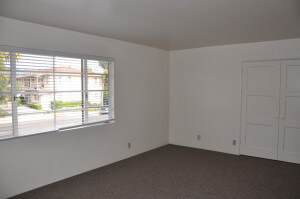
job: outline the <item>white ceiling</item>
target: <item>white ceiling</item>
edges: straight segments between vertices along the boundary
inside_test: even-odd
[[[160,48],[170,50],[229,44],[275,40],[294,38],[300,38],[300,0],[0,0],[0,15],[3,16],[21,20],[95,35],[117,39]]]

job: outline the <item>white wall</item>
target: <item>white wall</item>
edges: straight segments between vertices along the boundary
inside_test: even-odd
[[[92,127],[60,133],[38,135],[10,140],[0,141],[0,199],[36,188],[110,163],[141,153],[168,143],[168,52],[150,47],[69,31],[0,17],[0,45],[5,45],[58,51],[91,55],[112,57],[116,58],[115,72],[116,80],[115,84],[116,118],[115,124]],[[131,140],[132,148],[127,150],[127,144]]]
[[[238,143],[235,147],[232,144],[233,139],[239,139],[240,128],[241,94],[241,62],[248,60],[282,59],[289,58],[300,58],[300,39],[288,40],[232,45],[209,47],[194,49],[170,51],[170,107],[169,118],[170,124],[169,131],[169,142],[175,144],[218,151],[235,154],[239,154]],[[197,141],[197,134],[201,134],[201,142]]]

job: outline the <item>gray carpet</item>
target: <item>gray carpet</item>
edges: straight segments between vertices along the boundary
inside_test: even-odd
[[[82,174],[42,187],[20,195],[13,197],[15,199],[83,199],[106,198],[125,199],[143,199],[153,198],[169,199],[186,198],[191,199],[195,198],[199,199],[260,199],[276,199],[280,198],[285,199],[300,199],[300,165],[251,157],[238,156],[172,145],[168,145],[125,160]]]

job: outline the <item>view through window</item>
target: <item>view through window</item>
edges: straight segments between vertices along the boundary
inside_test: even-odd
[[[94,123],[107,121],[111,121],[114,117],[114,93],[113,72],[114,62],[110,59],[101,58],[90,59],[77,57],[73,58],[64,56],[46,55],[14,51],[5,51],[0,49],[0,137],[10,137],[51,131]]]

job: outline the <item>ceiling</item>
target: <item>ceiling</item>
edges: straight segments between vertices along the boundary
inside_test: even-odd
[[[300,0],[25,0],[0,0],[0,15],[6,17],[66,29],[116,39],[142,44],[168,50],[184,49],[208,46],[275,40],[294,38],[300,38]]]

